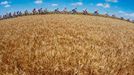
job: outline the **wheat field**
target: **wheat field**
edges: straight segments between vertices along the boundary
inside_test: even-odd
[[[38,15],[26,16],[15,18],[0,21],[0,75],[134,75],[134,24],[129,22],[116,19],[100,17],[98,16],[73,15],[66,14],[51,14],[47,15]]]

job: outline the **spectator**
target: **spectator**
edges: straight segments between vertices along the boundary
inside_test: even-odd
[[[0,14],[0,19],[1,21],[2,17]]]
[[[54,10],[55,13],[59,13],[59,11],[60,13],[59,8],[58,8]]]
[[[127,21],[130,21],[130,19],[127,19]]]
[[[6,13],[5,17],[6,19],[9,18],[9,13]]]
[[[134,23],[134,20],[131,21]]]
[[[67,8],[64,8],[63,11],[63,13],[67,13]]]
[[[13,17],[17,17],[17,12],[14,12],[13,15]]]
[[[114,14],[111,16],[115,18],[116,17]]]
[[[25,9],[24,15],[28,15],[29,14],[27,9],[26,11]]]
[[[21,11],[17,11],[16,17],[17,16],[22,16],[22,12]]]
[[[7,19],[7,14],[5,15],[3,15],[3,19]]]
[[[99,14],[97,9],[95,12],[94,10],[94,15],[98,15]]]
[[[109,16],[108,11],[107,13],[106,11],[105,16]]]
[[[87,15],[88,13],[87,9],[84,9],[83,12],[84,15]]]
[[[44,13],[47,14],[48,13],[48,9],[46,8],[45,7]]]
[[[77,8],[73,9],[72,10],[72,14],[78,13],[77,12]]]
[[[19,16],[22,16],[23,15],[21,11],[19,11]]]
[[[37,12],[35,8],[34,8],[32,12],[33,14],[33,15],[37,14]]]
[[[119,19],[124,20],[124,18],[122,17]]]
[[[12,18],[12,13],[10,11],[9,16],[9,18]]]
[[[19,13],[21,12],[17,11],[16,16],[19,16]]]
[[[43,11],[41,7],[38,11],[39,14],[43,14]]]

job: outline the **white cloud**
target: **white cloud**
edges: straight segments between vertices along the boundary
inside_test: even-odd
[[[105,8],[110,8],[110,4],[106,3],[99,3],[95,6],[97,6]]]
[[[5,1],[1,2],[0,1],[0,5],[1,5],[6,8],[11,6],[10,3],[11,2]]]
[[[59,5],[57,4],[51,4],[51,6],[55,6],[54,7]]]
[[[7,7],[5,8],[12,6],[8,4],[3,7]]]
[[[128,13],[123,11],[119,11],[119,13],[125,15],[123,16],[134,17],[134,13]]]
[[[124,14],[127,16],[134,17],[134,13],[126,13],[128,14]]]
[[[73,3],[70,5],[77,6],[82,6],[84,4],[81,2],[75,2],[77,3]]]
[[[118,11],[118,13],[126,13],[123,11]]]
[[[10,3],[8,1],[4,1],[0,3],[2,5],[6,5]]]
[[[106,0],[106,2],[110,2],[117,3],[119,1],[117,0]]]
[[[33,3],[38,4],[42,4],[43,2],[43,0],[35,0],[35,2]]]
[[[117,15],[121,17],[122,15],[122,17],[134,19],[134,11],[133,13],[129,13],[124,11],[118,11]]]

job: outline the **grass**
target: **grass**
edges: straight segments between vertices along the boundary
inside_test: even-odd
[[[0,21],[0,75],[134,75],[134,24],[129,22],[116,19],[100,17],[98,16],[73,15],[68,14],[51,14],[47,15],[42,15],[26,16],[15,18]]]

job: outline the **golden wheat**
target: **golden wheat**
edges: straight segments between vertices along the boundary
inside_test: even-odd
[[[110,18],[106,18],[97,16],[72,15],[59,14],[52,14],[48,15],[41,15],[27,16],[10,19],[0,21],[0,75],[134,75],[134,24],[128,22]]]

